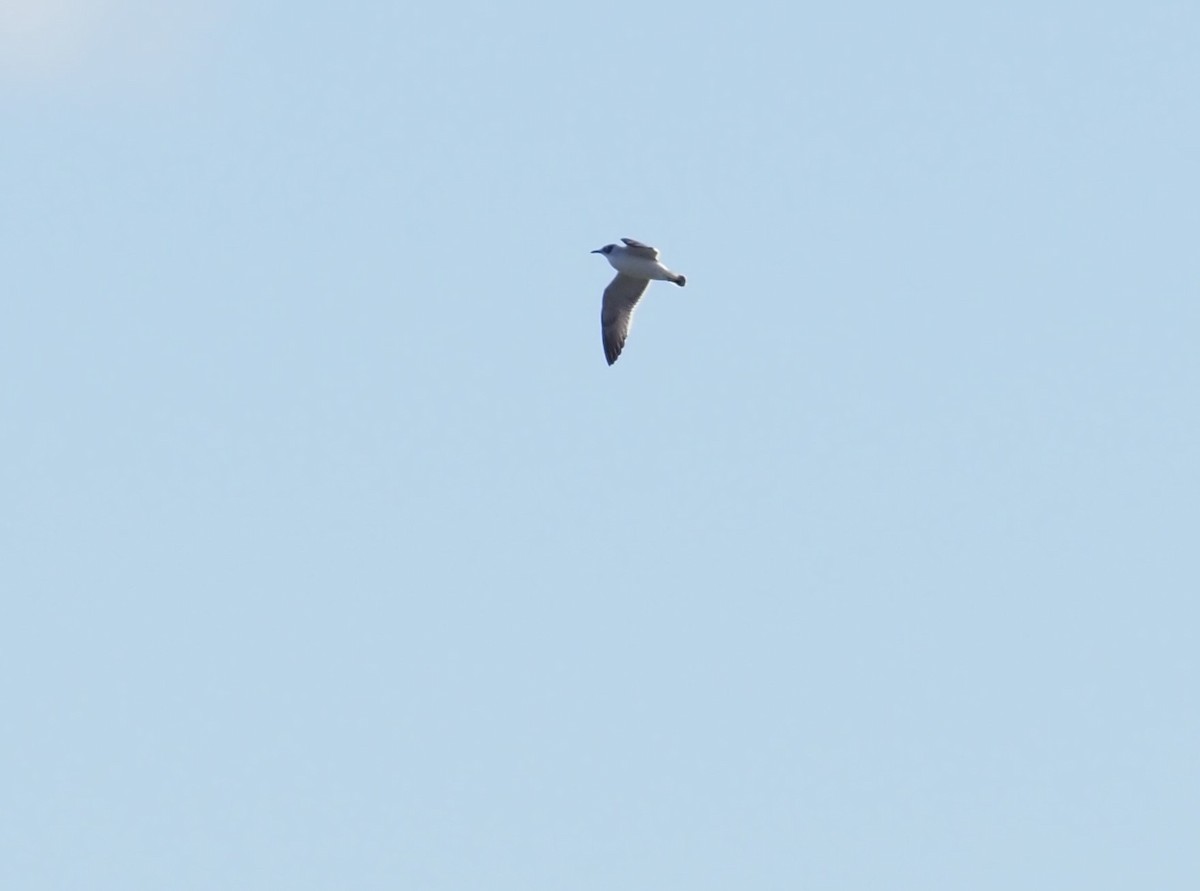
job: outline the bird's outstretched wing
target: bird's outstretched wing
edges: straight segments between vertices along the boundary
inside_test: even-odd
[[[648,286],[649,280],[618,274],[604,291],[601,315],[602,339],[606,360],[610,366],[616,361],[622,350],[630,329],[635,306]]]
[[[629,250],[633,254],[646,257],[650,259],[658,259],[658,251],[652,247],[630,238],[622,238],[621,240]]]

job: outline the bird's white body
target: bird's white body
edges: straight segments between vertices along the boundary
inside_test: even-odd
[[[627,337],[636,305],[652,280],[666,280],[683,287],[687,278],[670,270],[659,261],[657,250],[633,239],[622,238],[623,245],[611,244],[592,252],[603,255],[618,274],[604,291],[601,314],[602,341],[607,362],[611,366],[620,355]]]
[[[622,274],[641,279],[675,281],[678,276],[662,264],[656,257],[652,258],[636,253],[628,247],[614,246],[613,250],[605,255],[611,266]]]

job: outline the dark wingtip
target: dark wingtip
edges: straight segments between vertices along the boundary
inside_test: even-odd
[[[612,365],[619,355],[625,345],[624,341],[609,340],[604,341],[604,357],[608,364]]]
[[[675,279],[674,278],[674,283],[681,287],[686,286],[686,277],[683,275],[677,275]]]

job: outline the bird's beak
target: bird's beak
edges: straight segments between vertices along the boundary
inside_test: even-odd
[[[602,249],[598,249],[596,250],[591,251],[591,253],[602,253]]]

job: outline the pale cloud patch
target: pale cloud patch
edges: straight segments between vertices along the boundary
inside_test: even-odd
[[[199,0],[7,0],[0,0],[0,81],[12,85],[35,85],[93,84],[98,81],[151,84],[156,79],[179,70],[190,62],[200,38],[208,34],[224,3]]]
[[[104,4],[79,0],[0,0],[0,70],[6,77],[37,80],[61,74],[80,61],[88,50],[89,37],[95,32],[95,20]]]

